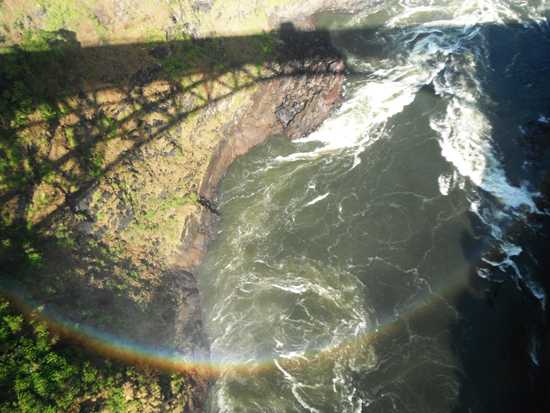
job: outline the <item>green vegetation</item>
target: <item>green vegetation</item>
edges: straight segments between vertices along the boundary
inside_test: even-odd
[[[242,50],[242,42],[233,42],[229,39],[193,40],[182,31],[174,41],[155,43],[169,50],[149,55],[146,50],[139,50],[136,64],[113,66],[112,71],[88,70],[93,59],[81,53],[74,33],[62,29],[71,29],[80,15],[74,4],[59,0],[40,0],[48,18],[47,31],[25,32],[19,45],[1,49],[0,87],[0,194],[4,204],[0,211],[0,277],[28,287],[30,296],[42,298],[62,314],[68,314],[88,325],[111,328],[122,336],[131,328],[115,315],[130,313],[161,327],[165,314],[156,300],[164,300],[155,274],[163,270],[156,262],[148,263],[149,246],[177,246],[182,235],[172,220],[177,213],[194,213],[186,205],[198,203],[197,194],[175,195],[172,187],[161,194],[155,191],[141,191],[125,174],[104,176],[106,170],[111,170],[113,159],[121,159],[138,166],[143,154],[131,151],[135,141],[140,143],[155,135],[146,128],[161,123],[179,107],[153,111],[152,104],[175,92],[187,95],[186,106],[201,105],[211,99],[231,95],[244,84],[254,85],[253,67],[261,75],[265,58],[275,53],[275,41],[270,34],[259,36]],[[127,383],[136,388],[148,386],[148,395],[157,401],[190,390],[189,377],[177,375],[165,380],[162,390],[158,372],[150,376],[134,368],[101,361],[75,344],[59,339],[35,318],[26,319],[5,300],[0,300],[0,412],[61,412],[100,407],[109,411],[144,411],[135,403],[127,403]],[[129,93],[108,89],[118,81],[130,80],[143,56],[143,70],[152,63],[153,55],[158,56],[164,73],[174,80],[168,93],[165,82],[150,82],[150,76],[157,80],[157,72],[139,77],[139,89]],[[187,162],[188,156],[178,145],[178,155],[172,162]],[[96,188],[93,208],[88,205],[86,195],[90,188]],[[111,230],[121,216],[120,226],[128,237],[120,236]],[[198,113],[192,111],[187,124],[197,121]],[[111,178],[114,191],[103,191]],[[190,190],[186,180],[177,190]],[[66,300],[76,290],[79,300]],[[110,65],[117,56],[108,56]]]
[[[88,158],[89,166],[89,175],[94,178],[98,178],[103,175],[104,163],[103,157],[100,152],[95,151],[90,154]]]
[[[91,122],[99,134],[90,138],[91,144],[83,147],[77,127],[67,126],[60,130],[76,169],[69,173],[54,163],[49,156],[51,142],[64,117],[69,113],[69,105],[59,102],[59,90],[69,94],[71,86],[63,76],[47,76],[52,73],[66,72],[71,63],[69,49],[76,44],[68,33],[40,31],[24,35],[20,45],[3,49],[0,72],[0,194],[7,200],[0,212],[0,276],[2,281],[15,280],[20,284],[43,285],[44,293],[52,295],[64,293],[68,281],[90,283],[86,277],[107,272],[111,276],[105,284],[107,293],[126,297],[139,276],[137,270],[126,262],[123,257],[92,238],[84,242],[76,239],[74,233],[61,223],[40,229],[31,217],[37,216],[55,201],[52,197],[61,190],[68,194],[101,177],[105,168],[105,158],[96,144],[116,136],[119,125],[109,116],[96,114]],[[142,411],[139,401],[131,404],[126,402],[123,386],[148,388],[160,380],[160,373],[142,372],[133,367],[111,363],[83,350],[80,346],[64,341],[52,334],[44,324],[32,318],[25,320],[21,313],[4,299],[0,298],[0,412],[56,412],[79,411],[83,405],[113,412]],[[67,268],[56,269],[55,260],[61,254],[67,261]],[[84,316],[86,309],[73,306],[72,310]],[[75,214],[75,220],[88,218]],[[96,312],[89,317],[99,318]]]
[[[43,253],[41,248],[41,244],[36,235],[29,228],[21,226],[4,226],[0,221],[0,262],[2,265],[2,270],[1,277],[18,274],[19,278],[23,278],[33,273],[34,271],[39,270],[43,263]]]
[[[191,193],[183,196],[175,195],[164,200],[157,205],[151,208],[143,215],[143,219],[148,226],[154,225],[159,219],[163,220],[163,215],[170,211],[188,204],[198,203],[198,198],[196,193]]]
[[[181,78],[197,71],[197,68],[204,73],[213,73],[222,74],[234,65],[237,67],[244,62],[262,65],[267,60],[274,57],[277,52],[277,42],[275,34],[265,32],[251,38],[244,49],[242,43],[220,38],[208,38],[195,41],[181,30],[181,34],[165,44],[171,50],[168,56],[160,60],[164,71],[170,78],[181,80]]]
[[[75,137],[74,127],[64,127],[64,132],[68,147],[72,149],[76,148],[77,144]]]
[[[37,109],[42,119],[43,120],[49,124],[51,124],[57,121],[61,115],[59,111],[50,104],[46,102],[45,102],[38,105]]]
[[[102,131],[102,135],[106,138],[111,138],[115,137],[118,129],[118,125],[116,120],[112,118],[105,115],[101,115],[98,120],[98,123]]]
[[[0,297],[0,413],[30,413],[80,411],[84,406],[91,411],[126,412],[144,412],[143,404],[153,399],[159,402],[169,400],[184,404],[178,393],[165,394],[158,391],[161,382],[167,380],[171,387],[181,388],[181,383],[189,384],[187,376],[175,375],[169,377],[160,373],[112,362],[85,350],[79,345],[65,341],[51,332],[46,325],[34,316],[25,319],[19,310],[5,299]],[[41,235],[31,227],[0,227],[0,244],[1,280],[6,281],[12,274],[20,282],[38,280],[48,290],[42,294],[63,295],[67,293],[66,284],[78,278],[85,271],[86,276],[110,274],[105,283],[106,293],[120,296],[124,304],[139,278],[139,271],[123,259],[124,247],[112,248],[93,238],[80,239],[64,225],[58,225],[50,236]],[[96,311],[88,304],[80,305],[74,302],[66,302],[62,311],[68,311],[118,329],[122,328],[113,315]],[[67,268],[55,274],[49,266],[52,252],[66,257]],[[141,394],[143,399],[128,401],[123,388],[133,389],[131,394]],[[147,311],[136,306],[133,311]]]
[[[28,126],[32,123],[31,119],[34,113],[51,127],[57,124],[62,112],[54,102],[54,91],[62,87],[44,76],[47,71],[60,71],[65,63],[64,50],[71,45],[71,41],[58,33],[41,32],[27,33],[19,46],[13,47],[3,55],[3,63],[0,69],[0,81],[8,85],[2,91],[0,97],[0,191],[20,190],[36,181],[51,170],[46,159],[40,155],[40,144],[49,140],[46,135],[29,138]]]
[[[0,401],[0,412],[56,412],[67,411],[77,403],[79,399],[86,395],[95,395],[103,397],[107,404],[120,406],[119,390],[124,377],[124,369],[108,364],[99,369],[88,361],[83,353],[77,351],[75,347],[65,348],[56,336],[49,333],[46,325],[34,319],[26,320],[3,298],[0,303],[0,393],[2,397]]]
[[[143,411],[143,401],[138,399],[130,402],[126,400],[123,388],[127,387],[145,394],[153,394],[159,399],[177,396],[163,395],[160,391],[160,385],[167,381],[173,395],[184,395],[188,381],[181,375],[161,375],[148,371],[100,359],[77,346],[69,345],[50,332],[44,323],[33,317],[26,319],[6,299],[0,299],[0,413],[53,413],[73,411],[80,411],[85,406],[91,411],[107,410],[114,413],[131,411],[138,412]]]
[[[64,193],[68,193],[102,176],[105,166],[103,155],[95,144],[116,137],[119,126],[116,120],[103,114],[98,115],[94,120],[98,131],[97,136],[90,138],[91,144],[84,149],[79,148],[79,137],[74,127],[61,125],[62,118],[70,113],[69,105],[59,99],[59,92],[69,93],[72,87],[77,87],[78,82],[70,83],[64,76],[49,76],[53,73],[67,72],[72,63],[70,50],[79,46],[71,32],[36,31],[25,33],[20,44],[3,50],[0,72],[0,82],[4,87],[0,92],[0,193],[13,193],[21,198],[25,194],[32,194],[42,182],[58,188]],[[50,160],[49,153],[52,139],[58,131],[64,135],[66,147],[72,151],[72,157],[81,167],[68,173]],[[28,214],[36,213],[37,205],[29,205]],[[10,220],[5,215],[2,225],[8,225]],[[23,215],[18,219],[26,219]]]
[[[274,35],[270,33],[263,32],[261,35],[259,35],[256,41],[262,57],[263,59],[267,59],[269,57],[274,55],[276,51],[276,39]]]
[[[49,31],[55,31],[61,29],[77,29],[81,22],[89,22],[93,27],[100,39],[104,39],[107,35],[107,29],[101,25],[97,18],[91,11],[75,1],[57,0],[38,0],[37,2],[46,13],[45,25],[45,29]]]
[[[76,2],[61,0],[38,0],[38,4],[47,12],[46,29],[50,31],[58,30],[64,28],[74,28],[73,26],[77,24],[79,20],[82,20],[85,16],[82,9]]]

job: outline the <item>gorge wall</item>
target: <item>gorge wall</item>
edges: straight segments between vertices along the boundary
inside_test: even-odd
[[[154,354],[146,360],[155,366],[155,353],[168,353],[203,362],[208,359],[208,344],[203,334],[198,291],[192,271],[203,256],[215,216],[204,204],[215,197],[216,186],[230,162],[273,134],[284,134],[293,139],[313,131],[340,101],[345,64],[322,33],[288,43],[277,29],[285,25],[292,30],[314,27],[314,21],[302,17],[334,9],[334,2],[320,1],[298,6],[284,1],[268,1],[255,5],[208,1],[166,2],[152,8],[147,2],[66,2],[48,0],[41,2],[3,1],[1,37],[4,63],[0,79],[6,91],[3,96],[1,149],[7,162],[2,169],[2,248],[0,252],[4,291],[25,309],[41,308],[34,316],[51,322],[52,332],[77,336],[78,345],[87,344],[87,336],[107,342],[103,355],[112,356],[118,341]],[[146,391],[147,384],[128,379],[124,384],[124,399],[140,411],[178,410],[184,408],[199,412],[206,388],[199,372],[186,370],[187,393]],[[81,395],[73,404],[91,403],[101,410],[104,395]]]

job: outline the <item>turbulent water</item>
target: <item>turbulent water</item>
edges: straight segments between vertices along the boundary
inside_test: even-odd
[[[529,128],[550,122],[550,32],[546,15],[550,2],[498,0],[442,1],[403,1],[369,2],[358,14],[320,19],[331,27],[332,42],[345,54],[350,66],[344,105],[313,134],[293,142],[275,137],[234,163],[221,185],[219,200],[222,216],[217,235],[199,272],[200,289],[213,361],[226,369],[212,389],[209,406],[211,412],[529,412],[534,404],[529,383],[539,363],[538,321],[547,303],[537,277],[537,217],[547,216],[537,191],[541,170],[526,148]]]

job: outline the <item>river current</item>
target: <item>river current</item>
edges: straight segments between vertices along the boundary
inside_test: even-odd
[[[541,286],[537,231],[548,215],[540,201],[541,161],[529,148],[529,130],[550,123],[550,27],[547,19],[550,2],[499,0],[370,1],[355,15],[322,17],[318,20],[330,30],[334,45],[344,53],[350,68],[343,105],[315,133],[293,142],[275,136],[234,163],[221,183],[218,201],[222,216],[198,277],[212,361],[225,369],[210,392],[209,409],[213,412],[534,412],[537,405],[531,387],[539,365],[540,326],[547,300]]]

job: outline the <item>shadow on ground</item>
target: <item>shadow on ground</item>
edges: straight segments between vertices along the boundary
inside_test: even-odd
[[[182,270],[168,270],[144,263],[137,264],[103,241],[102,234],[73,230],[95,220],[81,203],[99,181],[121,165],[131,168],[131,160],[148,145],[166,136],[186,119],[244,90],[281,78],[331,76],[341,72],[341,66],[330,64],[342,58],[330,45],[327,32],[297,32],[292,25],[283,25],[278,32],[239,37],[196,39],[187,36],[164,42],[87,47],[80,47],[74,33],[64,31],[35,33],[20,44],[3,50],[0,72],[0,86],[2,90],[0,128],[0,274],[3,287],[11,291],[21,289],[68,321],[92,326],[112,335],[139,339],[140,344],[155,347],[159,342],[190,355],[199,347],[204,350],[207,346],[196,325],[200,320],[197,303],[190,304],[198,295],[193,276]],[[321,60],[329,63],[321,67],[310,63]],[[71,216],[70,226],[59,220]],[[200,195],[197,202],[209,205]],[[182,149],[173,143],[175,153]],[[151,275],[143,277],[144,269]]]
[[[254,85],[283,77],[331,75],[336,72],[321,73],[310,70],[309,61],[320,58],[337,61],[341,56],[329,45],[329,35],[326,31],[298,32],[290,25],[284,25],[280,31],[249,36],[205,39],[186,38],[163,42],[81,48],[71,32],[45,33],[1,55],[0,86],[2,90],[0,136],[0,204],[4,206],[0,229],[0,271],[4,281],[39,286],[58,307],[72,321],[110,327],[113,334],[129,326],[140,330],[134,321],[148,318],[159,327],[155,335],[149,331],[137,332],[142,337],[149,335],[150,340],[173,341],[187,332],[168,331],[163,328],[177,323],[179,314],[173,313],[174,303],[194,287],[179,281],[180,274],[174,274],[163,284],[155,286],[150,306],[141,307],[131,298],[143,284],[134,285],[106,276],[121,271],[131,277],[137,270],[96,239],[83,234],[73,236],[47,233],[55,217],[69,209],[81,222],[91,219],[77,206],[89,189],[139,149],[161,136],[195,113]],[[471,286],[482,295],[465,293],[456,302],[463,319],[452,328],[454,349],[463,366],[460,402],[455,412],[518,411],[534,411],[542,405],[542,392],[530,367],[528,334],[533,305],[509,282],[493,285],[479,279],[472,269]],[[105,283],[105,289],[97,289],[78,278],[72,286],[65,275],[68,266],[69,270]],[[480,261],[475,241],[464,235],[464,250],[475,268]],[[52,270],[42,277],[43,256],[60,257],[64,267]],[[348,36],[370,38],[377,29],[364,29],[339,33],[341,43]],[[102,152],[105,142],[115,142],[117,151],[109,156]],[[377,58],[383,54],[374,47],[368,57]],[[117,315],[101,313],[102,307],[115,311]],[[36,191],[50,195],[41,201]],[[349,76],[365,76],[369,74],[349,72]]]

